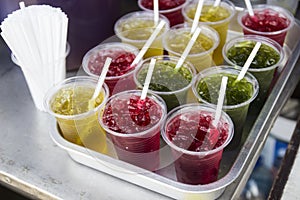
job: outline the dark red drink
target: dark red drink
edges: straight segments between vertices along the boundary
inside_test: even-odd
[[[161,126],[166,114],[166,106],[162,99],[155,95],[149,95],[143,100],[140,99],[141,91],[133,90],[119,93],[110,97],[107,102],[104,110],[103,115],[100,119],[100,123],[106,131],[109,137],[112,141],[116,150],[119,159],[146,169],[153,171],[157,170],[159,166],[160,131]]]
[[[232,122],[228,116],[224,114],[217,128],[213,128],[211,124],[215,113],[214,109],[207,106],[196,104],[190,104],[174,110],[168,115],[168,119],[164,128],[165,132],[163,135],[165,140],[171,147],[173,155],[175,159],[175,168],[178,181],[183,183],[196,185],[197,184],[207,184],[216,181],[218,177],[218,173],[221,159],[222,159],[223,148],[228,144],[232,137],[233,131],[232,133],[233,127]]]
[[[160,14],[161,14],[168,18],[170,22],[170,26],[172,26],[183,23],[184,21],[184,19],[181,10],[184,5],[186,2],[186,0],[159,0],[159,10]],[[153,0],[139,0],[138,3],[139,7],[144,10],[148,11],[151,10],[152,12],[153,8]]]
[[[106,44],[101,44],[92,49],[84,56],[82,64],[85,72],[89,75],[99,77],[102,71],[106,58],[108,57],[113,58],[106,76],[105,83],[108,85],[111,95],[126,90],[135,89],[135,84],[133,80],[133,72],[136,66],[131,66],[131,64],[135,58],[138,51],[138,49],[130,45],[121,43],[104,43]]]

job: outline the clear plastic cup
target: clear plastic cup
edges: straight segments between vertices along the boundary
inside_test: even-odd
[[[215,50],[213,55],[213,59],[215,63],[215,65],[219,65],[223,64],[222,50],[223,46],[226,42],[229,24],[232,18],[235,14],[235,8],[234,4],[230,1],[226,0],[222,0],[219,7],[213,8],[214,0],[206,0],[204,2],[199,22],[200,25],[207,25],[215,29],[218,33],[220,38],[220,42],[218,46]],[[182,12],[186,22],[191,25],[193,21],[195,14],[198,2],[198,0],[192,0],[182,8]]]
[[[242,69],[256,42],[261,42],[263,46],[261,46],[259,51],[249,67],[248,72],[254,75],[257,80],[259,84],[259,92],[258,96],[255,101],[262,105],[264,102],[267,96],[277,68],[282,62],[284,58],[284,53],[282,47],[275,41],[265,37],[254,35],[247,35],[238,37],[232,39],[226,43],[223,49],[223,56],[226,63],[235,67],[236,68]],[[275,56],[270,55],[271,50],[274,50]],[[237,49],[237,54],[234,53],[234,49]]]
[[[117,42],[106,43],[100,44],[88,51],[83,58],[82,62],[82,66],[85,72],[90,76],[98,78],[102,71],[106,58],[108,57],[112,58],[112,62],[109,68],[109,70],[106,76],[105,81],[109,89],[111,95],[122,91],[135,89],[135,84],[133,78],[133,74],[135,69],[137,65],[131,67],[130,65],[138,53],[140,51],[136,47],[128,44]]]
[[[107,101],[106,105],[102,105],[101,110],[104,110],[99,115],[99,122],[105,131],[113,144],[119,159],[132,164],[151,171],[159,170],[160,160],[159,156],[161,127],[166,117],[167,111],[165,103],[162,98],[155,94],[151,93],[147,93],[147,96],[145,100],[140,100],[140,98],[142,91],[138,90],[131,90],[129,91],[125,91],[111,96]]]
[[[60,132],[65,139],[73,143],[104,154],[108,153],[107,149],[106,136],[104,131],[98,123],[98,114],[100,106],[104,105],[105,102],[109,95],[109,91],[107,85],[104,83],[99,95],[96,100],[95,104],[89,101],[92,97],[98,81],[96,78],[85,76],[76,76],[64,80],[53,87],[49,90],[45,98],[44,103],[47,112],[56,118]]]
[[[214,51],[217,47],[219,43],[219,36],[217,32],[213,29],[207,26],[201,26],[201,31],[191,50],[186,59],[188,61],[192,63],[198,72],[202,71],[204,69],[209,67],[214,66],[214,64],[212,56]],[[168,31],[166,33],[163,38],[163,46],[170,56],[174,56],[181,57],[181,56],[187,45],[191,39],[192,35],[190,33],[191,27],[186,27],[183,25],[181,26],[176,26]]]
[[[230,116],[233,122],[235,135],[229,147],[230,149],[234,149],[240,145],[243,131],[243,129],[248,112],[249,104],[258,96],[259,86],[258,82],[254,76],[247,72],[243,79],[239,82],[235,82],[236,79],[240,72],[240,70],[229,66],[218,66],[216,67],[212,67],[201,72],[197,76],[193,86],[193,90],[194,94],[198,99],[200,103],[207,104],[211,106],[216,107],[218,99],[222,76],[228,76],[228,81],[226,90],[226,94],[223,106],[223,110]]]
[[[184,22],[184,19],[181,11],[183,7],[188,1],[186,0],[181,0],[174,2],[176,1],[170,0],[160,0],[159,3],[159,13],[167,17],[170,22],[170,25],[171,27],[175,25],[180,24]],[[153,13],[153,0],[138,0],[138,5],[142,10],[147,11],[152,11]]]
[[[253,9],[255,16],[252,20],[248,13],[248,10],[245,10],[238,15],[238,22],[243,29],[244,35],[258,35],[267,37],[276,41],[283,47],[285,39],[288,31],[294,24],[295,19],[292,13],[285,9],[278,6],[263,4],[253,6]]]
[[[232,121],[226,113],[222,111],[220,120],[216,128],[210,128],[210,125],[214,117],[216,110],[212,106],[201,104],[186,104],[174,109],[169,113],[162,129],[162,135],[165,142],[170,146],[174,161],[177,180],[183,183],[195,185],[202,184],[208,184],[217,180],[220,164],[222,157],[223,150],[230,142],[234,134],[234,130]]]
[[[187,102],[188,92],[191,91],[191,87],[193,83],[194,78],[196,75],[196,71],[194,67],[191,63],[185,61],[178,71],[174,69],[179,60],[179,57],[167,56],[159,56],[155,57],[152,57],[156,59],[156,64],[152,75],[151,80],[149,87],[149,91],[153,92],[163,98],[166,103],[168,110],[169,111],[174,108]],[[136,84],[139,89],[143,88],[149,66],[150,62],[150,58],[143,61],[135,72],[134,75],[134,79]]]
[[[124,43],[130,44],[137,47],[138,49],[142,49],[142,48],[151,35],[155,29],[154,15],[153,12],[140,11],[136,11],[127,14],[118,19],[114,26],[114,32],[121,40]],[[159,55],[163,55],[162,37],[167,30],[169,29],[170,25],[169,20],[165,16],[159,15],[159,21],[163,20],[163,21],[167,22],[161,31],[147,51],[143,57],[146,58]]]

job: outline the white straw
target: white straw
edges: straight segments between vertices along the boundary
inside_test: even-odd
[[[102,86],[103,84],[107,73],[112,60],[110,57],[107,57],[103,68],[100,76],[98,80],[97,85],[91,100],[93,100],[97,98],[102,88]]]
[[[214,5],[212,6],[216,7],[220,5],[221,0],[215,0]]]
[[[223,75],[221,84],[220,88],[218,100],[217,105],[215,116],[215,117],[212,123],[213,127],[217,127],[218,124],[221,116],[221,113],[223,105],[226,92],[227,83],[228,79],[228,77],[224,76]]]
[[[237,81],[238,81],[242,80],[251,64],[257,53],[261,45],[261,42],[257,42],[255,46],[251,52],[243,67],[236,80]]]
[[[153,0],[153,6],[154,14],[154,18],[155,26],[157,26],[159,19],[159,5],[158,0]]]
[[[155,66],[156,60],[155,58],[152,58],[150,62],[150,63],[146,77],[144,85],[140,99],[143,100],[146,98],[148,89],[151,81],[153,71]]]
[[[134,60],[131,64],[131,66],[133,66],[139,63],[140,61],[143,57],[146,52],[157,36],[165,24],[166,23],[165,21],[161,21],[157,26],[153,33],[151,35],[146,42]]]
[[[23,2],[19,2],[19,5],[21,9],[24,9],[25,7],[25,3],[22,1]]]
[[[201,31],[201,28],[199,27],[197,27],[191,39],[186,47],[179,60],[175,68],[175,70],[177,70],[181,67],[189,53],[191,49],[199,35]]]
[[[254,15],[253,9],[251,4],[250,0],[245,0],[245,3],[250,16],[253,17]]]
[[[205,0],[199,0],[198,3],[198,4],[194,18],[191,30],[191,32],[189,33],[193,34],[196,29],[196,28],[198,25],[201,14],[202,9],[204,1]]]

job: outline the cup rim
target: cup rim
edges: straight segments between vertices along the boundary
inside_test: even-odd
[[[245,9],[241,12],[238,14],[237,19],[238,22],[242,28],[254,34],[269,36],[281,34],[281,33],[286,32],[294,25],[295,21],[294,15],[289,11],[286,9],[279,6],[264,4],[256,4],[258,5],[254,5],[253,8],[254,11],[257,10],[272,9],[277,12],[281,11],[280,13],[284,15],[290,22],[288,26],[285,28],[281,30],[270,32],[263,32],[251,29],[245,26],[242,22],[242,18],[247,14],[248,14],[248,10],[246,9]]]
[[[82,66],[85,72],[86,73],[90,76],[97,78],[99,78],[100,75],[93,74],[89,69],[88,66],[89,59],[93,54],[98,52],[104,49],[104,50],[113,48],[118,47],[120,47],[127,52],[133,53],[136,57],[139,51],[135,46],[129,44],[118,42],[109,42],[107,43],[101,43],[89,50],[84,56],[82,60]],[[135,69],[138,67],[138,63],[132,70],[122,75],[118,76],[106,76],[105,79],[106,81],[117,80],[130,75],[134,73]]]
[[[189,0],[186,0],[183,4],[179,5],[176,7],[168,9],[163,10],[159,10],[159,13],[164,14],[170,13],[181,9],[187,4]],[[149,9],[143,6],[142,3],[143,0],[138,0],[138,4],[139,8],[143,9],[141,10],[153,12],[153,10],[151,9]]]
[[[210,33],[209,35],[205,35],[207,36],[214,41],[214,42],[213,46],[209,49],[199,53],[191,54],[188,55],[187,58],[202,56],[202,55],[211,53],[212,52],[219,46],[220,42],[219,34],[212,28],[206,25],[200,25],[197,27],[200,27],[202,29],[200,33],[200,35],[204,31],[207,33],[211,32]],[[183,23],[183,27],[179,27],[179,25],[174,26],[177,28],[172,28],[167,31],[164,35],[162,40],[163,46],[166,51],[170,52],[175,55],[179,57],[181,56],[181,53],[175,52],[174,50],[170,49],[168,43],[167,45],[166,39],[168,35],[168,33],[175,32],[182,31],[186,32],[190,32],[191,27],[186,27]],[[214,40],[215,39],[217,40]]]
[[[154,19],[154,16],[153,11],[133,11],[135,12],[131,12],[124,15],[120,18],[118,19],[114,25],[114,33],[123,41],[127,43],[143,43],[147,41],[147,39],[143,40],[138,40],[130,39],[126,37],[123,36],[122,32],[119,32],[118,30],[120,26],[119,25],[125,20],[132,18],[132,16],[143,18],[150,19]],[[166,17],[161,14],[159,16],[159,21],[163,20],[167,23],[163,26],[165,27],[164,32],[157,36],[156,39],[160,38],[167,32],[170,27],[170,23],[169,21]],[[127,31],[122,31],[125,32]],[[149,26],[148,28],[150,28]]]
[[[195,96],[202,102],[213,107],[215,107],[218,105],[209,102],[205,100],[198,94],[197,89],[199,82],[206,74],[210,75],[217,74],[221,72],[232,74],[238,75],[240,73],[240,69],[237,69],[231,66],[223,65],[219,65],[221,66],[216,66],[209,68],[202,70],[204,71],[199,72],[195,79],[192,89]],[[245,78],[246,78],[248,82],[252,83],[253,87],[253,92],[252,97],[247,100],[247,101],[240,103],[236,105],[223,105],[223,109],[225,110],[229,110],[242,107],[247,105],[251,103],[257,96],[259,91],[259,84],[257,80],[251,73],[247,72],[244,77]]]
[[[187,66],[186,68],[189,70],[192,76],[192,78],[189,84],[186,86],[180,89],[173,91],[161,91],[151,90],[149,87],[148,91],[150,91],[156,94],[161,95],[167,95],[179,93],[186,90],[192,86],[194,81],[194,77],[196,76],[196,70],[194,66],[189,62],[188,61],[184,61],[185,66]],[[164,58],[170,58],[170,60],[165,60],[168,61],[173,61],[175,62],[179,60],[180,58],[174,56],[162,55],[160,56],[156,56],[143,60],[140,64],[139,62],[139,67],[137,67],[137,69],[134,74],[134,79],[135,83],[137,86],[142,88],[142,84],[139,82],[137,78],[140,71],[143,67],[144,64],[148,62],[153,58],[157,60],[155,61],[164,61]]]
[[[226,112],[222,111],[221,112],[221,118],[228,123],[231,128],[232,129],[228,130],[229,134],[227,135],[229,135],[224,143],[220,146],[214,149],[213,149],[206,151],[201,151],[199,152],[183,149],[179,147],[170,141],[166,134],[166,128],[170,120],[174,119],[179,114],[186,113],[191,110],[194,111],[197,109],[202,109],[200,108],[208,109],[210,113],[214,114],[215,112],[215,108],[210,105],[197,103],[191,103],[189,104],[185,104],[180,106],[173,109],[169,112],[165,121],[161,129],[162,129],[162,136],[164,140],[169,146],[177,151],[190,155],[205,156],[218,152],[223,149],[229,144],[233,137],[234,133],[234,125],[232,121],[232,120]],[[225,118],[226,120],[223,119]]]
[[[164,100],[158,95],[149,91],[148,93],[147,91],[147,97],[151,96],[154,100],[155,102],[159,104],[162,109],[162,115],[159,121],[153,126],[141,132],[135,133],[130,133],[122,134],[124,133],[119,133],[108,128],[103,122],[102,115],[103,115],[100,111],[98,114],[98,121],[100,125],[106,132],[115,136],[124,138],[133,137],[143,136],[144,135],[159,127],[165,120],[167,113],[167,107]],[[136,94],[141,95],[142,91],[140,90],[126,90],[128,91],[123,91],[119,93],[117,93],[109,97],[104,104],[101,105],[100,110],[103,110],[103,113],[107,105],[112,99],[117,97],[120,96],[128,94]]]
[[[103,82],[102,90],[100,90],[105,92],[103,100],[98,106],[91,110],[79,114],[71,115],[65,115],[56,113],[52,111],[50,102],[55,94],[61,89],[76,84],[77,81],[88,81],[96,86],[98,81],[95,77],[87,76],[75,76],[66,79],[56,84],[56,85],[49,89],[45,96],[44,101],[44,107],[48,113],[57,118],[68,120],[74,120],[81,119],[90,115],[98,111],[101,106],[105,103],[109,95],[109,91],[108,87],[105,82],[104,84]]]
[[[253,68],[249,67],[248,71],[251,72],[262,72],[271,70],[277,68],[283,62],[284,58],[284,51],[280,44],[274,40],[268,38],[263,36],[257,35],[246,35],[242,36],[239,36],[235,37],[230,40],[223,46],[222,53],[224,59],[226,63],[235,67],[242,69],[243,66],[239,66],[235,64],[230,60],[228,59],[227,54],[227,50],[233,46],[236,42],[243,41],[250,41],[261,42],[266,45],[273,48],[273,49],[279,53],[280,58],[278,61],[278,62],[271,66],[262,68]]]
[[[217,25],[222,24],[228,21],[228,22],[232,19],[236,12],[234,4],[231,1],[227,0],[222,0],[220,5],[222,5],[226,7],[228,11],[229,9],[231,12],[230,16],[222,20],[213,22],[205,22],[199,21],[199,26],[200,24],[207,25]],[[198,3],[198,1],[196,0],[190,0],[188,4],[185,5],[182,9],[182,14],[184,17],[186,21],[191,22],[194,20],[190,18],[189,18],[186,13],[186,9],[190,6]],[[208,1],[204,1],[204,5],[213,5],[214,3],[214,1],[210,0],[206,0]]]

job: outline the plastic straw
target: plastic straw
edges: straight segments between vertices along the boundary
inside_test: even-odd
[[[199,27],[197,27],[191,39],[186,47],[177,64],[175,68],[175,70],[179,70],[180,66],[181,67],[189,53],[191,49],[199,35],[201,31],[201,28]]]
[[[131,66],[134,66],[140,62],[140,61],[143,57],[146,52],[157,36],[165,24],[167,22],[163,21],[160,21],[160,22],[156,27],[154,31],[148,39],[134,60],[131,64]]]
[[[140,99],[143,100],[146,98],[148,90],[151,80],[153,71],[155,66],[156,60],[155,58],[152,58],[150,62],[150,63],[146,77],[144,85]]]
[[[221,113],[223,105],[226,92],[227,83],[228,79],[228,77],[224,76],[223,75],[221,84],[220,88],[218,100],[217,105],[215,116],[215,117],[212,123],[213,127],[217,127],[218,124],[221,116]]]
[[[220,5],[221,0],[215,0],[214,5],[212,6],[216,7]]]
[[[196,28],[198,25],[201,13],[203,6],[204,0],[199,0],[198,3],[196,11],[193,22],[191,30],[191,32],[189,33],[193,34],[196,29]]]
[[[243,67],[236,80],[237,81],[239,81],[243,79],[247,71],[256,55],[261,45],[261,42],[257,42],[255,46],[251,52]]]
[[[250,0],[245,0],[245,3],[250,16],[253,17],[254,15],[253,9],[251,4]]]
[[[153,0],[153,6],[154,14],[154,18],[155,26],[157,26],[159,19],[159,5],[158,0]]]

